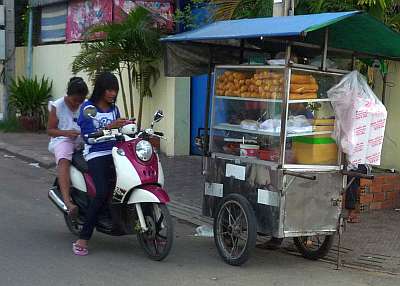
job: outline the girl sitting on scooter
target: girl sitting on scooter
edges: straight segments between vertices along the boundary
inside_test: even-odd
[[[108,183],[115,177],[110,167],[113,167],[112,149],[115,144],[115,141],[110,141],[93,144],[89,144],[85,138],[85,146],[83,154],[88,165],[89,173],[93,179],[96,190],[96,196],[90,203],[89,207],[86,214],[86,220],[80,233],[79,239],[73,245],[73,252],[77,255],[88,255],[88,243],[93,233],[97,221],[98,215],[106,206],[109,195],[112,190]],[[82,105],[78,121],[81,131],[82,139],[86,135],[106,128],[107,129],[119,128],[126,124],[126,120],[120,118],[120,113],[118,108],[115,103],[119,89],[118,79],[112,73],[106,72],[99,75],[96,79],[94,89],[90,98]],[[93,118],[88,118],[83,113],[84,108],[89,105],[95,106],[97,110],[97,115]]]
[[[49,102],[49,113],[47,131],[48,135],[51,136],[49,144],[49,151],[54,154],[57,166],[58,180],[63,199],[68,210],[68,214],[75,217],[77,214],[78,208],[72,201],[70,194],[70,180],[69,171],[73,153],[75,148],[80,144],[80,129],[77,124],[77,120],[79,113],[79,108],[84,101],[88,93],[88,87],[82,78],[78,77],[73,77],[68,81],[67,91],[67,95],[53,102]]]

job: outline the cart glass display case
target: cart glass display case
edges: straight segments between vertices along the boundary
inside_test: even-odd
[[[335,117],[334,112],[327,94],[328,90],[339,82],[342,76],[341,74],[330,73],[291,68],[290,70],[289,95],[287,102],[287,114],[285,130],[285,153],[283,159],[283,166],[286,168],[314,168],[314,166],[327,169],[338,169],[340,164],[340,153],[336,143],[332,136],[334,131]]]
[[[334,125],[334,113],[327,95],[327,91],[340,81],[341,75],[337,74],[291,68],[286,70],[284,66],[217,66],[215,70],[215,77],[210,139],[210,151],[216,157],[230,159],[235,158],[244,162],[251,162],[265,165],[278,166],[289,169],[301,169],[321,167],[326,170],[339,168],[340,162],[340,153],[332,136]]]

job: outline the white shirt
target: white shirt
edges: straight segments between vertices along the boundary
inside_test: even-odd
[[[56,107],[56,115],[58,120],[58,124],[57,128],[60,130],[76,130],[80,133],[80,128],[77,123],[77,121],[79,114],[79,108],[75,111],[71,111],[65,102],[65,97],[60,98],[55,101],[49,101],[49,111],[51,111],[52,107]],[[61,142],[66,141],[74,141],[70,138],[63,136],[57,137],[51,137],[48,148],[50,152],[54,153],[54,147]],[[80,137],[75,139],[75,143],[78,144],[80,141]]]

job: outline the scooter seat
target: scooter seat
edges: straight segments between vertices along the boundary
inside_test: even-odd
[[[77,168],[80,172],[85,173],[89,172],[88,171],[88,166],[86,161],[83,156],[82,151],[77,151],[73,153],[72,158],[72,165]]]

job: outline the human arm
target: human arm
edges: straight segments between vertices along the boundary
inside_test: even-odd
[[[77,123],[80,127],[81,131],[81,136],[87,145],[89,143],[85,135],[98,131],[99,131],[95,126],[92,118],[88,117],[83,114],[84,106],[82,106],[80,110],[79,116],[77,122]]]
[[[130,123],[130,121],[126,119],[122,118],[120,118],[120,113],[118,108],[115,104],[114,107],[115,117],[116,119],[106,126],[107,129],[111,129],[120,128],[129,123]]]
[[[58,120],[56,112],[56,107],[52,106],[50,111],[49,114],[47,128],[47,134],[52,137],[58,137],[62,136],[64,137],[75,138],[80,135],[80,132],[75,130],[62,130],[58,129]]]

